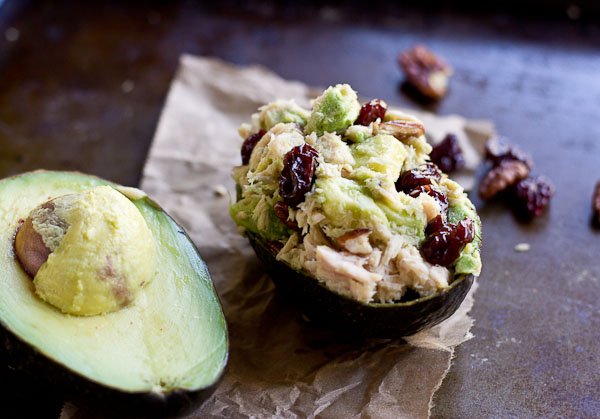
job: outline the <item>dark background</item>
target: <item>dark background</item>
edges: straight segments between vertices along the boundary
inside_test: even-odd
[[[536,163],[534,174],[546,174],[558,189],[546,214],[529,224],[519,223],[501,202],[484,203],[472,194],[484,222],[484,267],[473,311],[475,338],[457,348],[452,369],[436,396],[432,417],[600,417],[600,231],[591,227],[591,195],[595,182],[600,179],[600,31],[598,2],[527,1],[489,2],[423,2],[421,7],[373,2],[332,3],[220,2],[218,7],[192,2],[106,2],[93,6],[83,2],[36,2],[8,0],[0,8],[0,173],[2,177],[37,168],[86,171],[123,184],[137,185],[166,94],[181,53],[216,56],[237,64],[262,64],[284,77],[320,87],[347,81],[364,97],[378,97],[395,104],[424,108],[440,114],[458,113],[468,118],[493,119],[498,131],[530,152]],[[397,54],[418,42],[426,44],[448,60],[455,69],[449,96],[437,103],[425,103],[408,94],[396,63]],[[10,417],[25,408],[47,417],[56,417],[62,401],[21,390],[16,394],[3,392],[3,406]],[[516,253],[513,246],[524,241],[532,246],[528,253]]]

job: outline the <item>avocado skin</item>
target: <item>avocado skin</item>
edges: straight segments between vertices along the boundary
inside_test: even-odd
[[[62,408],[64,403],[62,399],[51,393],[37,383],[27,379],[18,372],[13,370],[8,367],[5,359],[0,355],[0,376],[3,380],[0,384],[0,418],[42,418],[49,417],[56,418],[60,417]],[[31,402],[35,399],[35,403]]]
[[[397,338],[414,334],[422,330],[435,326],[452,315],[458,308],[466,296],[475,279],[472,274],[460,275],[454,280],[449,288],[432,296],[406,302],[391,304],[374,303],[364,304],[333,292],[309,275],[296,271],[283,261],[277,261],[260,237],[252,233],[245,232],[259,259],[265,264],[266,270],[280,292],[312,321],[317,325],[321,325],[346,334],[371,338]]]
[[[161,394],[150,392],[129,392],[110,388],[87,379],[66,367],[50,359],[30,345],[24,342],[11,332],[3,323],[0,328],[0,337],[2,344],[3,358],[7,359],[7,366],[20,374],[21,378],[39,386],[42,380],[44,387],[56,397],[71,401],[77,404],[111,417],[138,418],[153,418],[176,417],[186,414],[198,406],[212,394],[221,377],[209,387],[193,391],[177,389],[165,394]]]
[[[175,389],[165,393],[147,392],[133,392],[107,386],[84,377],[67,366],[52,359],[16,335],[0,318],[0,367],[4,370],[10,372],[9,377],[14,379],[18,385],[13,388],[17,396],[22,396],[29,387],[32,391],[26,401],[37,400],[41,403],[46,403],[46,399],[70,401],[93,412],[95,417],[98,414],[113,418],[171,418],[183,416],[197,408],[212,395],[224,375],[228,359],[229,335],[225,324],[225,335],[227,347],[223,368],[220,373],[210,385],[196,390]],[[174,221],[155,201],[146,196],[142,199],[151,206],[167,215],[176,226],[179,233],[195,247],[191,239],[181,226]],[[2,179],[3,181],[25,175],[51,173],[43,169]],[[62,172],[84,177],[95,178],[95,176],[74,172]],[[32,407],[19,407],[19,415],[28,412]],[[5,382],[1,384],[0,390],[4,392],[9,391]],[[119,185],[99,179],[109,185]],[[222,307],[218,294],[217,299]]]

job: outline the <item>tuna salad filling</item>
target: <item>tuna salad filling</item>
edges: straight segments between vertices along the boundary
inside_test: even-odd
[[[330,87],[314,100],[310,112],[292,101],[278,100],[262,107],[251,117],[251,123],[241,125],[239,132],[244,141],[242,148],[242,165],[234,168],[233,177],[238,186],[238,199],[229,210],[240,231],[257,235],[272,249],[278,260],[317,279],[332,291],[364,303],[390,303],[432,295],[448,287],[457,273],[479,275],[481,269],[480,248],[481,225],[473,205],[461,187],[430,162],[429,155],[432,149],[425,139],[423,124],[414,117],[387,108],[385,102],[375,99],[361,106],[356,93],[348,84]]]

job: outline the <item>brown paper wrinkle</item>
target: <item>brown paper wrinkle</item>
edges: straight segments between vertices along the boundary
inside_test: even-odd
[[[469,339],[472,322],[468,312],[473,303],[472,290],[456,314],[438,326],[402,340],[362,340],[338,337],[303,320],[301,315],[278,294],[245,238],[241,237],[229,215],[230,197],[215,195],[214,187],[221,184],[233,195],[235,188],[230,173],[233,166],[240,164],[239,150],[242,143],[236,129],[260,106],[278,98],[293,98],[301,105],[307,107],[318,91],[298,82],[288,81],[261,67],[235,67],[220,60],[184,55],[166,101],[143,174],[142,188],[183,226],[195,243],[208,266],[220,297],[228,324],[230,339],[229,367],[213,395],[188,418],[419,418],[428,416],[432,397],[447,372],[455,346]],[[493,127],[485,121],[469,121],[457,115],[439,116],[420,111],[404,110],[422,119],[432,141],[440,141],[447,132],[454,132],[466,151],[467,167],[460,175],[463,186],[473,186],[474,171],[481,158],[482,142],[493,133]],[[78,409],[68,404],[62,417],[74,417]]]

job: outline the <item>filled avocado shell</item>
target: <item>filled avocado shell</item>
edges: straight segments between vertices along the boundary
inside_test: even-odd
[[[45,384],[47,391],[112,416],[159,417],[179,415],[195,407],[211,394],[224,371],[228,354],[228,335],[224,316],[208,270],[185,232],[157,205],[143,194],[124,193],[139,210],[151,231],[156,245],[156,276],[140,292],[133,304],[115,312],[88,317],[65,314],[35,295],[32,279],[23,269],[15,256],[13,247],[16,230],[32,209],[51,198],[81,192],[100,185],[107,185],[121,190],[117,185],[92,176],[75,173],[38,171],[0,181],[0,219],[3,227],[0,236],[0,357],[10,369],[21,373],[33,382]]]
[[[365,304],[333,292],[315,278],[305,273],[296,271],[285,262],[276,260],[275,256],[261,237],[251,232],[245,232],[258,257],[264,264],[269,275],[281,293],[315,324],[324,326],[337,331],[357,336],[379,338],[396,338],[413,334],[436,325],[451,316],[458,308],[466,296],[475,279],[474,275],[456,275],[449,287],[433,295],[404,302],[392,303],[371,303]]]

